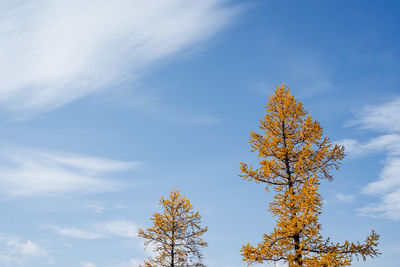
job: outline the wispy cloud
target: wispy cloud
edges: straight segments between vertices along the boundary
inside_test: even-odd
[[[372,203],[364,207],[357,209],[361,215],[365,215],[378,218],[385,218],[395,220],[400,220],[400,189],[396,188],[397,189],[390,193],[383,195],[378,203]]]
[[[354,201],[354,195],[345,194],[341,193],[337,193],[336,195],[335,193],[335,197],[337,201],[342,202],[350,202]]]
[[[380,153],[384,153],[393,156],[400,155],[400,134],[385,134],[377,137],[373,138],[365,142],[360,142],[354,139],[345,139],[335,142],[344,146],[346,154],[348,154],[353,157],[369,155]]]
[[[107,266],[110,267],[139,267],[140,264],[144,264],[142,263],[144,262],[137,259],[131,259],[127,261],[124,261],[116,265]],[[81,267],[95,267],[98,266],[91,262],[82,262],[81,265]]]
[[[137,238],[137,230],[138,228],[135,222],[124,220],[113,220],[115,221],[101,222],[96,223],[89,225],[86,229],[82,229],[71,227],[62,227],[50,224],[45,224],[41,226],[44,229],[48,229],[53,231],[60,235],[72,238],[85,239],[89,240],[93,239],[108,238],[114,237],[131,238]]]
[[[385,164],[385,165],[380,175],[378,180],[370,183],[365,187],[363,188],[363,192],[366,194],[372,195],[380,197],[380,201],[377,203],[372,203],[364,207],[359,209],[360,213],[365,215],[369,215],[375,217],[388,218],[396,220],[400,220],[400,158],[387,158]]]
[[[49,224],[45,224],[41,225],[41,228],[53,231],[58,234],[68,238],[91,240],[114,238],[122,238],[135,239],[142,251],[144,248],[144,244],[142,240],[138,240],[137,237],[138,226],[135,222],[123,219],[115,220],[99,222],[80,227],[66,227]],[[106,265],[109,267],[138,267],[144,261],[136,259],[131,259],[114,265]],[[96,267],[97,265],[91,261],[86,261],[81,263],[81,267]],[[148,250],[145,251],[145,254],[154,256],[153,251],[154,247],[150,246]]]
[[[0,237],[0,262],[2,266],[8,266],[23,265],[31,260],[37,260],[44,259],[48,263],[53,263],[52,259],[48,252],[38,244],[33,242],[30,240],[23,241],[18,238]]]
[[[84,205],[82,209],[86,210],[90,210],[98,214],[101,214],[106,210],[108,209],[102,204],[100,203],[88,203]]]
[[[46,151],[35,149],[14,148],[3,152],[0,158],[0,170],[2,174],[0,177],[0,191],[4,194],[10,196],[27,196],[48,195],[72,192],[81,193],[93,193],[117,190],[121,187],[118,182],[107,179],[101,178],[103,173],[121,171],[140,166],[140,162],[125,162],[102,158],[91,157],[73,154],[67,154],[51,151]]]
[[[93,227],[95,231],[101,233],[105,236],[123,237],[128,238],[133,238],[137,237],[137,232],[138,228],[136,224],[136,223],[130,221],[124,220],[113,220],[115,221],[106,222],[102,222],[94,224],[94,227]]]
[[[381,105],[373,106],[370,105],[363,108],[361,112],[357,114],[356,119],[355,119],[347,123],[348,126],[358,126],[365,129],[371,129],[379,132],[392,133],[396,132],[400,132],[400,98],[397,98],[392,101]]]
[[[396,220],[400,220],[400,129],[400,97],[392,101],[376,106],[367,106],[358,114],[356,119],[350,122],[349,125],[358,126],[364,129],[371,129],[382,134],[365,142],[360,142],[354,139],[346,139],[338,142],[345,146],[347,152],[353,156],[365,156],[378,153],[383,154],[385,158],[383,161],[384,166],[377,180],[370,183],[363,188],[362,193],[378,197],[379,201],[375,203],[371,203],[364,207],[357,210],[362,214],[375,217],[388,218]]]
[[[385,165],[380,175],[379,180],[368,184],[363,190],[364,193],[371,194],[376,194],[385,193],[392,190],[397,187],[400,191],[400,158],[390,158],[386,160]]]
[[[139,264],[143,264],[143,261],[139,261],[138,259],[129,259],[131,260],[122,262],[119,264],[111,266],[109,267],[139,267]]]
[[[89,240],[103,238],[104,236],[100,234],[90,230],[84,230],[71,227],[61,227],[49,224],[45,224],[41,226],[41,228],[46,229],[52,230],[53,231],[60,235],[72,238],[85,239]]]
[[[219,124],[222,120],[221,118],[212,116],[188,116],[186,117],[180,117],[176,119],[177,122],[186,125],[190,125],[194,126],[203,125],[214,125]]]
[[[192,45],[208,39],[230,24],[239,9],[230,5],[224,0],[172,0],[168,1],[148,0],[131,1],[127,0],[91,0],[87,1],[69,0],[52,1],[48,0],[35,0],[31,1],[0,1],[0,45],[0,60],[3,64],[0,68],[0,106],[6,110],[37,112],[56,108],[82,97],[114,87],[119,84],[137,78],[150,66],[159,61],[183,51]]]

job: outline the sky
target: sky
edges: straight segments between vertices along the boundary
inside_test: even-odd
[[[400,4],[396,1],[350,0],[251,0],[245,1],[223,0],[116,0],[112,1],[100,0],[42,0],[22,1],[0,0],[0,174],[0,266],[59,267],[138,267],[151,253],[137,236],[137,228],[151,227],[150,216],[159,210],[158,201],[173,189],[179,189],[202,215],[202,223],[210,228],[204,237],[209,246],[204,249],[205,263],[211,267],[238,267],[247,265],[240,258],[241,245],[260,242],[263,234],[272,232],[275,220],[267,210],[272,194],[265,191],[263,185],[247,182],[240,178],[240,161],[255,162],[256,154],[250,152],[249,132],[256,129],[265,112],[264,105],[276,86],[285,83],[315,119],[319,121],[333,142],[345,145],[346,156],[339,170],[333,172],[334,182],[323,181],[320,188],[324,203],[321,218],[324,236],[329,236],[335,241],[363,241],[373,228],[381,236],[379,248],[383,254],[377,259],[355,262],[352,266],[397,266],[400,249],[400,80],[399,18]]]

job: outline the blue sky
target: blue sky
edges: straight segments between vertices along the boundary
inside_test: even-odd
[[[325,235],[336,241],[361,241],[374,229],[381,235],[380,248],[383,254],[379,259],[355,262],[354,266],[396,266],[400,249],[400,144],[400,97],[399,4],[395,1],[328,0],[290,1],[267,0],[235,1],[210,0],[134,1],[123,0],[51,1],[47,0],[15,1],[0,1],[0,121],[1,125],[0,176],[0,266],[119,267],[137,267],[150,253],[143,250],[142,241],[137,238],[137,228],[149,226],[151,214],[158,210],[158,199],[176,187],[189,198],[209,228],[205,238],[210,245],[204,250],[207,265],[212,267],[245,266],[240,256],[241,245],[259,240],[273,229],[274,220],[266,210],[272,195],[265,192],[263,186],[247,182],[238,177],[240,161],[254,162],[257,156],[249,152],[249,132],[256,129],[264,113],[264,104],[276,85],[285,82],[314,118],[321,122],[327,135],[334,141],[345,145],[347,155],[339,171],[334,172],[335,181],[321,183],[321,193],[325,201],[321,221]]]

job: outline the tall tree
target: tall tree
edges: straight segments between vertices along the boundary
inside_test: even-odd
[[[250,264],[282,261],[287,263],[291,266],[345,266],[350,265],[354,257],[361,257],[365,260],[367,256],[373,257],[378,255],[377,244],[379,237],[374,231],[367,237],[364,243],[351,243],[346,241],[342,244],[334,243],[329,239],[323,239],[318,218],[321,213],[322,199],[318,191],[320,180],[324,178],[331,181],[330,168],[338,169],[340,162],[344,156],[344,147],[331,144],[329,138],[325,137],[321,125],[310,116],[301,103],[294,98],[286,86],[277,86],[274,94],[270,96],[266,106],[266,114],[259,127],[263,134],[259,134],[255,132],[250,133],[251,152],[257,151],[260,166],[257,170],[250,165],[241,162],[241,172],[240,176],[247,180],[265,184],[268,191],[271,187],[276,192],[268,209],[277,219],[273,232],[268,235],[264,234],[262,241],[255,247],[249,244],[242,247],[243,260]]]
[[[208,245],[201,237],[207,231],[207,227],[202,228],[200,225],[201,221],[201,217],[198,211],[195,212],[189,200],[185,196],[181,196],[179,190],[174,190],[170,192],[169,199],[165,199],[161,196],[160,204],[162,207],[162,213],[155,213],[151,219],[153,222],[153,227],[146,230],[138,229],[138,236],[144,238],[146,247],[152,244],[153,250],[157,255],[153,258],[151,256],[145,264],[146,267],[157,266],[185,267],[192,266],[204,266],[202,262],[203,256],[199,249]]]

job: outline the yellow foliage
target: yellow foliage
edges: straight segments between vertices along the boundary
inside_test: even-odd
[[[320,233],[321,227],[318,218],[321,213],[322,199],[318,191],[321,177],[331,180],[330,168],[338,169],[340,162],[344,156],[344,147],[331,144],[329,138],[325,137],[321,125],[311,117],[303,107],[302,103],[297,101],[290,93],[289,89],[284,84],[277,87],[274,94],[270,96],[266,106],[266,114],[259,127],[263,134],[259,134],[255,132],[250,133],[251,152],[257,152],[260,166],[257,170],[250,165],[241,162],[241,172],[240,176],[249,181],[266,183],[266,190],[273,188],[275,192],[273,200],[269,206],[269,210],[277,219],[274,231],[269,235],[264,234],[263,239],[255,248],[249,244],[242,247],[243,260],[250,264],[258,263],[284,261],[291,266],[345,266],[350,264],[354,256],[360,256],[365,260],[366,256],[378,256],[377,243],[379,236],[374,231],[368,236],[364,244],[344,242],[342,245],[331,242],[329,238],[324,240]]]
[[[153,251],[158,255],[154,257],[149,257],[148,261],[144,263],[144,267],[167,266],[204,266],[202,263],[202,255],[199,249],[208,245],[201,237],[207,230],[207,227],[203,228],[200,225],[201,217],[197,211],[195,212],[189,200],[180,194],[179,190],[174,190],[170,192],[169,199],[165,199],[161,196],[160,204],[163,210],[163,213],[155,213],[151,219],[153,222],[153,227],[146,230],[138,229],[138,236],[144,238],[146,247],[151,244],[154,248]]]

